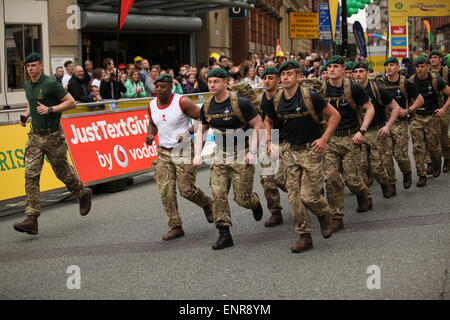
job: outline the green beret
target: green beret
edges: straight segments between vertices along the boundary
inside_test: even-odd
[[[300,69],[302,70],[300,71],[304,73],[304,68],[295,60],[289,60],[285,62],[281,65],[279,72],[280,70],[280,74],[283,70]]]
[[[273,74],[279,75],[278,69],[275,67],[272,66],[265,68],[261,75],[261,78],[264,78],[266,75]]]
[[[432,57],[430,56],[436,55],[440,57],[442,57],[442,53],[438,50],[432,50],[429,56]]]
[[[345,63],[345,70],[352,70],[355,63],[352,61],[347,61],[349,62]]]
[[[173,79],[171,75],[169,74],[165,74],[158,76],[154,82],[154,84],[158,83],[159,82],[167,82],[172,83],[173,81]]]
[[[323,65],[320,70],[320,73],[324,72],[322,71],[327,71],[327,66],[325,65]]]
[[[339,64],[344,65],[345,61],[344,63],[344,58],[342,56],[336,55],[332,57],[327,61],[326,66],[329,66],[331,64]]]
[[[355,71],[355,69],[362,68],[368,70],[369,70],[369,64],[366,62],[356,62],[358,63],[354,63],[352,70],[353,71]]]
[[[385,67],[388,63],[394,63],[399,64],[399,62],[397,58],[396,57],[392,57],[392,56],[388,58],[387,58],[384,63]]]
[[[416,67],[421,64],[427,63],[427,58],[425,56],[421,55],[414,61],[414,66]]]
[[[212,69],[207,75],[207,79],[209,79],[210,77],[225,78],[225,80],[228,76],[228,75],[227,71],[221,68],[214,68],[216,69]]]
[[[450,67],[450,54],[447,54],[444,58],[444,60],[447,66]]]
[[[42,61],[42,57],[40,53],[34,52],[32,53],[30,53],[26,58],[24,62],[24,66],[25,65],[28,63],[39,61]]]

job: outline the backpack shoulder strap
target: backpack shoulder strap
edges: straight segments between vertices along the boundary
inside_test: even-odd
[[[439,91],[438,86],[438,76],[435,74],[431,72],[430,73],[430,74],[432,78],[432,85],[436,95],[438,98],[439,107],[443,107],[442,106],[444,103],[444,99],[441,91]]]
[[[402,75],[400,75],[400,88],[406,100],[406,107],[409,108],[409,99],[406,88],[406,77]]]
[[[352,109],[356,110],[358,109],[356,104],[354,100],[353,99],[351,89],[351,83],[349,79],[345,78],[344,79],[344,96],[346,100],[350,105]]]
[[[301,91],[303,99],[303,100],[308,111],[312,118],[316,123],[320,125],[320,120],[314,108],[314,107],[310,93],[309,88],[301,86]]]
[[[412,82],[413,84],[416,76],[416,74],[413,75],[408,79]]]
[[[277,112],[279,104],[280,101],[283,93],[283,89],[279,89],[277,93],[273,98],[273,103],[275,111],[276,112]]]
[[[209,110],[211,102],[213,98],[213,96],[209,97],[204,104],[203,109],[204,115],[206,119],[207,122],[210,123],[212,117],[211,116],[209,113]]]
[[[443,79],[448,85],[449,83],[449,69],[448,67],[444,67],[443,70]]]
[[[257,96],[257,104],[259,105],[259,109],[256,110],[261,114],[262,114],[262,103],[263,97],[265,93],[266,92],[263,92]]]
[[[237,117],[241,122],[244,126],[247,126],[247,122],[239,106],[238,96],[236,92],[230,91],[229,93],[231,104],[233,110],[236,114]]]
[[[373,93],[375,97],[375,98],[380,106],[383,106],[383,103],[382,103],[380,94],[379,89],[377,85],[377,84],[372,81],[369,81],[370,86]]]

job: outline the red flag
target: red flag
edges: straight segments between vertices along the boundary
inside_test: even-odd
[[[131,8],[134,1],[135,0],[121,0],[121,4],[120,21],[120,30],[121,30],[127,16]]]

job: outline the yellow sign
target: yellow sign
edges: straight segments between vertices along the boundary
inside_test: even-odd
[[[3,137],[0,141],[0,201],[19,197],[25,195],[25,175],[24,156],[25,146],[28,138],[26,133],[30,131],[30,123],[27,123],[27,129],[18,124],[0,126],[0,136]],[[47,159],[45,158],[40,181],[40,191],[46,191],[64,187],[65,186],[55,175]],[[70,157],[69,160],[72,164]]]
[[[447,0],[388,0],[389,17],[398,16],[408,17],[443,16],[450,16],[450,2]]]
[[[290,17],[289,21],[290,29],[290,39],[319,39],[318,13],[296,12],[290,12]]]
[[[369,64],[374,70],[374,72],[385,72],[385,68],[384,63],[386,59],[386,57],[385,55],[379,56],[375,56],[371,55],[373,56],[368,56]]]

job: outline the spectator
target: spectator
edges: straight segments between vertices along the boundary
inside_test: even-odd
[[[143,84],[146,80],[149,76],[150,78],[150,65],[148,60],[147,59],[143,59],[142,61],[141,59],[141,65],[142,69],[140,69],[140,78]]]
[[[144,97],[146,96],[146,92],[144,86],[140,80],[140,76],[139,71],[140,70],[134,69],[130,72],[130,76],[128,80],[126,81],[125,86],[127,90],[126,89],[125,96],[127,98],[139,98]]]
[[[123,64],[119,64],[118,69],[119,71],[118,73],[119,79],[122,74],[127,74],[127,67]]]
[[[166,74],[167,74],[167,70],[163,69],[161,69],[159,73],[160,76]]]
[[[406,78],[408,78],[415,74],[416,72],[414,65],[413,66],[409,58],[408,59],[407,57],[402,59],[402,64],[406,67],[405,74]]]
[[[124,78],[123,81],[116,81],[116,75],[113,71],[109,73],[106,73],[106,77],[101,82],[100,88],[100,92],[101,96],[105,99],[110,99],[117,100],[123,97],[128,89],[124,86],[127,80],[127,75],[124,73],[119,76]]]
[[[114,60],[111,58],[105,58],[103,61],[103,70],[104,68],[106,72],[114,72]]]
[[[154,65],[150,68],[150,75],[145,81],[145,88],[147,96],[151,97],[155,95],[155,87],[154,82],[159,75],[159,71],[158,66]]]
[[[208,67],[204,67],[200,70],[199,74],[198,79],[202,82],[206,84],[207,82],[207,75],[209,71],[209,68]],[[206,92],[207,92],[210,90],[208,89]]]
[[[317,78],[320,76],[321,60],[320,58],[317,58],[313,60],[313,63],[312,68],[311,68],[307,77],[310,78]]]
[[[122,73],[119,77],[120,82],[124,85],[126,81],[128,78],[127,74],[125,72],[123,75]]]
[[[126,72],[127,78],[128,78],[131,71],[132,70],[136,68],[134,64],[130,63],[128,64],[127,64],[126,68]]]
[[[230,77],[233,78],[234,82],[238,82],[241,81],[242,77],[239,66],[235,66],[230,69]]]
[[[261,80],[256,74],[256,68],[252,65],[250,66],[246,65],[244,69],[245,77],[243,81],[246,82],[251,83],[249,84],[253,87],[255,87],[261,84]]]
[[[73,63],[73,62],[69,60],[64,63],[65,70],[65,74],[63,78],[62,79],[62,86],[66,89],[68,89],[68,83],[72,77],[74,68]]]
[[[83,67],[78,65],[73,70],[73,75],[68,83],[68,91],[76,101],[85,102],[89,102],[102,101],[97,97],[89,97],[89,93],[87,88],[84,84],[84,72]]]
[[[88,96],[96,100],[100,99],[100,101],[103,101],[103,99],[101,95],[100,94],[99,89],[97,86],[93,85],[92,84],[88,92],[90,92]],[[98,105],[99,108],[104,109],[107,107],[103,104],[100,105]],[[89,105],[88,108],[90,109],[94,109],[97,105]]]
[[[168,68],[170,69],[167,69],[167,74],[171,75],[173,80],[172,93],[184,94],[183,89],[181,85],[175,77],[174,75],[174,71],[172,68]]]
[[[256,73],[259,78],[262,79],[262,74],[265,68],[262,64],[261,67],[260,65],[257,69],[257,72]]]
[[[88,88],[92,77],[93,68],[93,64],[91,60],[86,60],[84,66],[85,64],[84,77],[84,83]]]
[[[252,64],[256,69],[259,65],[261,65],[258,54],[252,54],[251,58]]]
[[[219,57],[219,65],[220,67],[228,72],[230,69],[229,60],[227,56],[223,55]]]
[[[209,90],[209,89],[206,83],[201,79],[199,73],[198,75],[198,71],[197,67],[192,67],[191,72],[195,75],[198,85],[199,92],[208,92]]]
[[[56,73],[54,74],[54,78],[57,80],[61,83],[62,83],[62,80],[64,76],[64,71],[63,66],[62,68],[61,66],[56,68]]]
[[[135,68],[136,66],[137,68],[137,64],[138,62],[143,60],[143,58],[139,56],[136,56],[133,60]]]
[[[187,81],[185,85],[183,86],[183,90],[185,94],[195,93],[199,92],[199,89],[197,80],[194,74],[192,73],[188,73],[187,76]]]
[[[98,68],[92,72],[92,76],[90,81],[87,87],[89,91],[91,86],[95,86],[98,88],[100,88],[101,82],[105,76],[106,74],[104,69]]]

